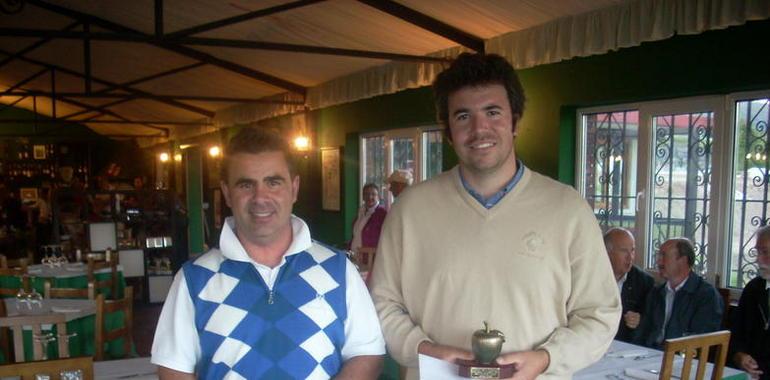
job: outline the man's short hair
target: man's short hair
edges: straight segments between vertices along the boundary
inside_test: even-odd
[[[691,269],[695,263],[695,248],[693,244],[690,239],[682,237],[677,238],[669,239],[675,241],[675,245],[677,249],[677,253],[679,257],[686,256],[687,258],[688,265]]]
[[[449,68],[440,73],[434,80],[433,85],[438,120],[443,123],[448,133],[449,121],[448,99],[451,94],[467,86],[471,87],[498,84],[505,88],[512,113],[520,118],[524,113],[525,94],[515,70],[506,59],[496,54],[462,53],[452,62]]]
[[[256,154],[268,152],[281,152],[288,165],[289,172],[292,177],[296,176],[294,158],[289,143],[282,136],[275,132],[256,127],[245,127],[232,137],[224,149],[223,162],[221,168],[221,179],[226,182],[228,179],[228,173],[229,161],[233,155],[242,153],[251,154]]]

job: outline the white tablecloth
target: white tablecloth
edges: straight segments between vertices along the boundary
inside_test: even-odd
[[[28,268],[27,273],[32,277],[55,278],[68,278],[87,275],[87,265],[83,263],[66,263],[59,267],[40,264],[30,265]],[[95,273],[108,273],[111,268],[104,268],[96,271]],[[117,270],[122,273],[122,268],[120,264],[117,264]]]
[[[94,362],[94,373],[95,379],[120,379],[143,380],[158,380],[157,367],[150,363],[150,357],[137,358]]]
[[[16,298],[4,298],[4,300],[7,312],[7,316],[34,315],[44,315],[54,313],[64,313],[68,322],[76,319],[95,314],[96,308],[95,300],[81,299],[42,299],[40,306],[33,304],[29,308],[25,302],[19,303]]]
[[[658,379],[657,372],[660,368],[664,352],[614,340],[608,351],[600,361],[576,373],[572,379],[577,380],[612,379],[618,380],[625,379]],[[726,366],[723,372],[723,379],[749,379],[744,372]],[[674,367],[674,375],[681,373],[682,359],[675,358]],[[706,378],[710,378],[713,365],[708,362]],[[697,360],[693,360],[691,376],[697,371]]]

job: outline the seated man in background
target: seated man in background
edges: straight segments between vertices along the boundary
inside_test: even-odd
[[[687,238],[675,238],[668,240],[662,244],[656,258],[660,275],[666,282],[656,286],[647,297],[646,305],[641,322],[635,336],[635,343],[655,348],[662,348],[663,340],[703,333],[717,331],[721,323],[723,311],[723,302],[715,287],[691,270],[695,261],[695,251],[692,243]]]
[[[749,373],[752,379],[770,380],[770,294],[770,260],[770,226],[762,226],[756,233],[756,244],[758,271],[758,276],[751,280],[744,288],[731,327],[731,333],[730,352],[736,366]]]
[[[644,309],[647,295],[654,285],[654,279],[641,269],[634,265],[635,255],[635,240],[631,232],[623,228],[611,228],[604,235],[604,242],[621,296],[622,308],[622,317],[615,339],[627,342],[633,341],[633,333],[640,323],[641,313]]]

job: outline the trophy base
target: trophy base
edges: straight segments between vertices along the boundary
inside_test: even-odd
[[[512,377],[515,371],[514,368],[514,364],[500,365],[493,363],[487,364],[483,364],[473,360],[464,360],[460,359],[455,362],[459,366],[458,375],[465,378],[476,379],[504,379]]]

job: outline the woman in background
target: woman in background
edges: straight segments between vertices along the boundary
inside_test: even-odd
[[[376,248],[378,243],[383,222],[387,213],[386,207],[380,205],[380,197],[378,187],[372,183],[368,183],[364,185],[362,192],[363,198],[363,203],[353,224],[353,234],[352,239],[349,245],[349,249],[356,251],[361,247],[369,247]]]

